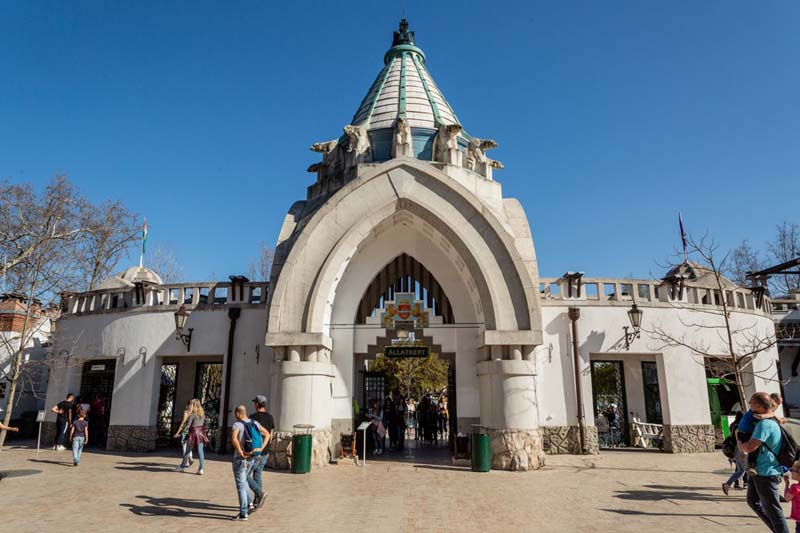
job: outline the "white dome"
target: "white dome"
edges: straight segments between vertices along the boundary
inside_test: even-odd
[[[134,266],[105,280],[96,287],[97,290],[110,289],[121,289],[133,287],[136,282],[144,282],[162,285],[161,277],[152,270],[145,267]]]

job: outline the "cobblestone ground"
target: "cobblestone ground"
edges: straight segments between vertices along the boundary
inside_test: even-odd
[[[203,476],[176,472],[177,456],[165,454],[113,454],[88,451],[77,469],[71,466],[71,453],[12,446],[0,451],[0,470],[9,474],[0,484],[4,531],[187,531],[232,528],[279,529],[297,531],[531,531],[765,531],[745,503],[743,490],[724,497],[719,487],[730,471],[722,454],[682,455],[616,451],[594,456],[550,456],[545,470],[523,473],[497,471],[478,473],[419,457],[406,463],[388,458],[368,462],[367,466],[335,465],[307,475],[265,471],[269,495],[267,503],[244,524],[228,521],[238,508],[229,458],[211,454]]]

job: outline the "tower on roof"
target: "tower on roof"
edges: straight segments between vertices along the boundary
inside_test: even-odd
[[[318,174],[317,183],[308,189],[310,198],[331,191],[355,176],[356,168],[360,163],[375,163],[403,157],[463,167],[491,181],[493,169],[503,168],[502,164],[487,157],[484,152],[497,146],[494,141],[470,136],[464,129],[455,112],[427,70],[425,52],[416,45],[414,32],[409,29],[408,20],[400,20],[399,29],[393,32],[392,46],[384,53],[384,66],[367,92],[351,121],[344,129],[344,135],[337,139],[312,145],[311,149],[323,155],[323,161],[310,166],[308,170]]]

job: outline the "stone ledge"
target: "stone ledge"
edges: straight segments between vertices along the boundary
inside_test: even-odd
[[[493,469],[500,470],[524,471],[538,469],[545,465],[545,455],[542,449],[542,441],[540,429],[520,430],[506,429],[488,430],[491,441],[491,464]]]
[[[545,453],[552,455],[570,454],[577,455],[581,454],[580,445],[579,431],[577,426],[544,426],[540,428],[542,434]],[[599,450],[598,435],[596,426],[585,426],[585,434],[587,454],[599,455]]]
[[[272,440],[269,445],[269,456],[267,460],[267,467],[276,470],[287,470],[291,467],[292,449],[292,441],[293,433],[273,431]],[[311,466],[312,470],[326,466],[330,463],[332,446],[332,435],[331,430],[324,429],[312,431],[312,455]]]
[[[111,451],[123,451],[146,452],[154,451],[156,449],[157,435],[157,426],[139,426],[117,425],[110,425],[108,430],[106,450]]]
[[[706,425],[663,425],[664,449],[665,452],[674,453],[707,453],[714,452],[715,448],[715,438],[714,427],[710,424]]]

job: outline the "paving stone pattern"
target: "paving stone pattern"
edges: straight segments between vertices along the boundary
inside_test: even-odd
[[[590,456],[548,455],[546,467],[530,472],[493,471],[479,474],[441,462],[430,461],[420,452],[412,462],[398,462],[389,455],[368,458],[367,467],[348,465],[329,466],[304,476],[281,471],[266,471],[265,480],[270,499],[245,525],[228,521],[238,508],[229,455],[209,454],[204,476],[195,476],[197,462],[188,473],[176,472],[179,452],[146,454],[85,451],[80,467],[72,467],[70,451],[41,450],[38,455],[35,449],[7,447],[0,453],[0,469],[13,474],[0,482],[3,504],[3,523],[15,533],[70,530],[81,531],[216,531],[228,529],[279,531],[493,531],[668,531],[696,532],[766,531],[746,505],[743,490],[724,497],[719,487],[731,471],[723,454],[676,454],[642,451],[612,451]],[[58,506],[43,505],[43,498],[57,498]],[[20,470],[30,475],[13,476]]]

